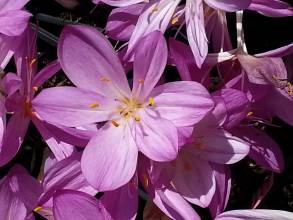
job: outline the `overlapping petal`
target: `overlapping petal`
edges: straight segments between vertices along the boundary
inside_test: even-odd
[[[127,124],[122,124],[116,127],[110,123],[105,125],[106,127],[102,128],[97,135],[90,140],[83,153],[81,161],[81,165],[82,171],[89,183],[95,188],[100,191],[114,190],[127,183],[132,177],[136,169],[138,150],[131,135],[131,132]]]
[[[106,96],[114,97],[121,96],[121,93],[125,95],[129,95],[130,91],[128,83],[122,66],[110,42],[100,33],[95,28],[82,25],[78,25],[74,26],[67,26],[62,33],[58,45],[58,55],[62,69],[63,69],[68,77],[77,87],[95,92],[97,92]]]
[[[164,84],[155,88],[151,94],[154,98],[155,103],[155,107],[154,111],[157,111],[160,116],[165,118],[171,121],[174,125],[179,127],[186,126],[191,126],[198,122],[214,107],[214,103],[211,98],[207,90],[200,84],[196,82],[187,81],[173,82]]]

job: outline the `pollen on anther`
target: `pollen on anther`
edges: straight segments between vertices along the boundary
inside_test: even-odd
[[[154,98],[153,97],[149,97],[149,105],[152,106],[155,104]]]
[[[115,127],[119,127],[120,124],[118,122],[114,120],[111,121],[111,122]]]
[[[136,122],[140,122],[141,120],[142,119],[138,116],[135,116],[135,120]]]
[[[247,113],[247,116],[252,116],[254,113],[251,111]]]
[[[152,13],[159,11],[159,8],[157,6],[152,9]]]
[[[149,185],[149,180],[147,174],[143,174],[142,179],[143,177],[143,183],[144,187],[148,187]]]
[[[36,86],[35,86],[31,89],[35,92],[37,92],[39,88]]]
[[[32,59],[34,60],[31,60],[30,64],[29,64],[31,68],[37,61],[37,59]]]
[[[99,104],[97,103],[93,103],[88,106],[91,108],[95,108],[99,107]]]
[[[171,24],[173,25],[177,24],[179,19],[177,18],[179,17],[174,17],[173,19],[172,17]]]
[[[32,211],[37,212],[38,212],[42,210],[43,208],[40,206],[37,207]]]
[[[101,76],[100,79],[101,81],[106,82],[110,82],[110,79],[109,78],[105,76]]]

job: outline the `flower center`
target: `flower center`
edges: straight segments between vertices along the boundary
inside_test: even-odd
[[[118,109],[119,113],[123,118],[127,120],[131,118],[136,119],[134,120],[140,122],[140,117],[138,114],[139,109],[143,108],[144,107],[142,103],[141,103],[135,99],[131,98],[125,98],[121,100],[119,100],[122,104],[121,108]]]

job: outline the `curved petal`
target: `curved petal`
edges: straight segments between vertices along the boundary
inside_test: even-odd
[[[142,112],[140,116],[141,117],[141,121],[134,125],[135,126],[132,131],[132,134],[139,149],[143,153],[149,158],[155,161],[170,161],[176,158],[178,151],[178,136],[176,127],[170,121],[155,115],[154,116],[152,112],[148,111],[146,112]]]
[[[171,180],[171,184],[176,190],[179,193],[186,199],[190,202],[204,208],[209,206],[215,192],[216,185],[215,184],[215,179],[213,171],[209,165],[208,161],[200,159],[201,158],[195,156],[191,154],[183,149],[176,161],[175,171],[173,179]]]
[[[4,134],[3,141],[0,152],[0,166],[2,166],[9,162],[17,153],[21,145],[26,132],[30,121],[28,117],[24,117],[23,112],[15,112],[9,121],[5,132]]]
[[[163,118],[170,120],[174,125],[179,127],[186,126],[191,126],[198,122],[214,107],[214,103],[210,95],[206,89],[200,84],[196,82],[188,81],[180,81],[174,82],[167,83],[157,87],[153,90],[151,95],[154,99],[154,111],[157,111],[159,115]]]
[[[212,129],[207,129],[203,131],[197,130],[195,127],[194,132],[194,143],[190,144],[193,148],[192,149],[192,153],[198,154],[199,156],[208,160],[215,163],[226,164],[230,164],[235,163],[244,158],[249,152],[250,148],[248,144],[243,140],[235,136],[234,136],[222,129],[210,128]]]
[[[231,177],[230,170],[229,166],[212,164],[212,168],[214,171],[216,183],[216,190],[212,200],[209,206],[209,209],[212,216],[214,218],[219,214],[223,212],[227,206],[228,200],[230,196],[231,184]]]
[[[198,67],[201,67],[207,55],[208,51],[208,41],[205,32],[204,22],[203,7],[203,1],[201,0],[196,1],[192,0],[187,0],[186,3],[185,15],[186,19],[186,29],[188,41]]]
[[[252,0],[252,2],[247,9],[256,11],[264,15],[274,17],[293,16],[293,8],[290,4],[283,1],[275,0]]]
[[[224,123],[224,127],[228,129],[233,127],[237,125],[246,117],[249,110],[250,104],[249,100],[247,98],[246,94],[239,90],[233,89],[222,89],[214,93],[213,97],[220,96],[223,100],[226,106],[227,113],[227,117],[225,122]]]
[[[230,12],[234,12],[240,10],[246,9],[250,4],[252,0],[205,0],[205,1],[210,7],[221,10]]]
[[[69,189],[84,192],[90,195],[94,196],[97,192],[97,190],[93,189],[86,180],[81,171],[81,167],[80,162],[81,154],[77,153],[73,155],[52,165],[46,172],[43,179],[42,184],[44,189],[44,193],[39,200],[39,204],[41,205],[45,204],[50,206],[52,201],[51,200],[53,195],[56,190],[61,189]]]
[[[255,128],[249,127],[241,127],[232,130],[233,135],[237,136],[244,140],[249,144],[251,148],[249,153],[249,157],[250,157],[254,160],[260,165],[266,168],[275,172],[282,172],[284,168],[284,160],[282,152],[280,148],[276,142],[265,133]]]
[[[18,10],[22,9],[29,0],[1,0],[0,5],[0,12],[4,11],[13,10]]]
[[[25,11],[17,10],[10,10],[12,11],[1,12],[0,17],[0,33],[10,36],[17,36],[24,32],[25,28],[27,27],[28,21],[31,16],[31,14]]]
[[[274,219],[283,220],[289,220],[293,219],[293,213],[291,212],[284,211],[280,210],[276,210],[258,209],[253,209],[247,210],[249,209],[245,210],[234,210],[225,212],[217,216],[215,220],[244,220],[242,219],[249,220],[270,220]]]
[[[132,178],[136,169],[138,150],[132,138],[128,124],[121,124],[117,127],[109,123],[104,126],[95,137],[92,138],[84,150],[81,161],[81,165],[82,171],[89,183],[95,188],[100,191],[107,191],[116,189],[125,184]]]
[[[141,40],[138,44],[135,51],[134,55],[133,70],[133,93],[137,96],[142,99],[146,98],[155,86],[159,80],[165,68],[167,62],[168,52],[167,44],[163,35],[160,31],[155,31],[150,33],[143,38]]]
[[[2,79],[0,83],[2,89],[5,94],[9,96],[14,93],[21,88],[22,84],[22,79],[18,76],[16,74],[12,73],[8,72],[10,73],[5,74],[5,75]]]
[[[71,155],[75,150],[74,146],[62,141],[58,138],[46,127],[46,123],[41,121],[37,119],[33,119],[32,121],[37,128],[43,138],[52,152],[56,158],[57,160],[61,160]],[[58,128],[56,127],[55,129],[57,130]]]
[[[95,92],[98,92],[107,96],[115,97],[123,95],[129,96],[130,92],[130,89],[121,63],[109,41],[99,32],[95,28],[82,25],[76,25],[74,26],[68,26],[64,28],[58,43],[58,56],[61,66],[68,77],[77,87]]]
[[[60,64],[58,60],[55,60],[48,64],[39,72],[37,74],[33,79],[32,84],[33,87],[37,87],[41,86],[44,82],[56,74],[61,68]]]
[[[141,38],[145,36],[149,33],[156,30],[159,30],[164,33],[167,28],[172,17],[178,4],[179,4],[181,0],[169,1],[171,0],[155,0],[150,2],[146,5],[146,6],[144,10],[139,17],[138,21],[131,37],[129,41],[127,54],[131,54],[130,53],[134,48],[137,42],[139,42]]]
[[[278,88],[276,89],[272,89],[265,99],[266,103],[266,105],[273,113],[274,114],[292,126],[293,126],[293,117],[292,113],[293,107],[293,96],[290,96],[287,91]]]
[[[19,165],[14,165],[16,166],[12,167],[7,176],[7,180],[9,180],[9,184],[14,195],[15,196],[24,204],[29,211],[33,210],[36,207],[38,199],[41,194],[43,190],[40,183],[28,173],[28,171],[21,166]]]
[[[173,219],[183,219],[200,220],[199,216],[189,203],[178,193],[168,188],[164,189],[166,190],[156,190],[155,193],[155,197],[153,198],[153,202],[169,217]]]
[[[123,7],[136,4],[138,3],[145,2],[145,0],[100,0],[103,2],[109,5],[119,7]],[[92,0],[95,2],[93,3],[97,2],[97,0]]]
[[[138,198],[137,177],[135,176],[130,182],[119,188],[115,190],[107,192],[106,191],[101,199],[101,202],[104,206],[108,213],[111,215],[112,219],[127,220],[135,220],[138,208]]]
[[[100,202],[94,197],[82,192],[71,190],[59,190],[54,194],[53,203],[53,213],[56,220],[64,220],[68,219],[77,220],[91,220],[104,219],[108,219],[108,214]]]
[[[9,186],[9,184],[5,184],[5,183],[3,180],[1,185],[0,183],[0,218],[3,219],[24,220],[27,214],[27,210],[22,201],[17,198],[11,190]]]
[[[108,18],[106,28],[106,32],[109,37],[116,40],[127,41],[129,40],[132,34],[138,19],[145,5],[146,4],[136,4],[129,6],[120,8],[116,8],[112,10]]]
[[[106,121],[110,119],[115,115],[114,110],[114,100],[112,100],[96,93],[74,87],[69,87],[65,86],[63,87],[59,87],[49,88],[42,91],[38,96],[33,99],[32,104],[34,109],[39,116],[43,119],[53,124],[62,125],[70,127],[75,127],[93,123],[98,122]]]

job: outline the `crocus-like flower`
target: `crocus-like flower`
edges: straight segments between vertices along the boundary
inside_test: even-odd
[[[99,122],[107,122],[89,143],[84,151],[82,159],[82,169],[88,181],[99,190],[109,190],[117,188],[128,182],[135,172],[138,150],[156,161],[168,161],[176,158],[178,150],[178,135],[177,128],[191,126],[201,120],[214,105],[207,90],[197,82],[171,82],[154,88],[163,73],[167,60],[167,45],[161,32],[154,32],[145,37],[138,46],[134,56],[133,86],[131,91],[121,64],[112,47],[105,37],[94,29],[84,26],[70,26],[65,28],[61,36],[58,48],[58,53],[61,65],[68,77],[79,88],[69,87],[50,88],[41,92],[32,103],[40,116],[51,123],[73,127]]]
[[[29,122],[32,120],[58,159],[62,159],[72,153],[74,147],[61,141],[59,137],[54,134],[62,133],[62,130],[56,127],[52,128],[52,126],[42,122],[35,112],[31,103],[38,89],[45,81],[56,73],[60,69],[60,65],[57,60],[49,64],[37,74],[36,44],[35,40],[36,40],[34,32],[29,28],[23,33],[22,42],[23,46],[17,50],[15,54],[17,66],[18,75],[11,73],[6,74],[2,82],[3,89],[7,96],[5,104],[8,112],[14,112],[14,113],[8,122],[6,131],[5,131],[1,147],[0,158],[0,166],[4,165],[14,157],[18,151],[28,128]]]
[[[24,10],[23,9],[24,5],[30,0],[1,0],[0,3],[0,33],[6,35],[11,36],[15,36],[19,35],[24,31],[27,26],[28,21],[31,15],[30,13]]]

